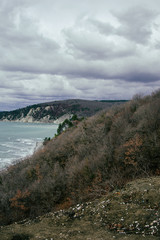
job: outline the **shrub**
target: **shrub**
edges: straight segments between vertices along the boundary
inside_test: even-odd
[[[31,237],[31,235],[25,234],[16,234],[12,236],[11,240],[29,240]]]

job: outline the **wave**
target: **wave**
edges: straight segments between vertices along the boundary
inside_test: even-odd
[[[1,131],[0,140],[0,169],[6,165],[14,163],[15,160],[20,160],[25,158],[26,157],[31,155],[40,148],[43,144],[42,145],[44,137],[52,137],[56,133],[57,127],[56,125],[46,124],[48,125],[42,124],[34,124],[18,123],[14,123],[10,122],[5,124],[0,124],[0,133]]]
[[[15,161],[18,161],[30,156],[39,149],[43,146],[43,141],[37,141],[26,139],[24,140],[26,141],[19,141],[19,145],[14,146],[15,143],[11,144],[6,143],[1,145],[8,147],[7,148],[7,151],[6,148],[3,152],[3,150],[0,150],[0,170],[1,170],[7,167],[12,164],[14,164]]]

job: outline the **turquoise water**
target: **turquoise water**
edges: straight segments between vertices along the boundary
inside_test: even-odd
[[[0,122],[0,170],[13,163],[15,160],[22,159],[27,156],[32,154],[38,145],[43,142],[44,138],[47,137],[53,137],[57,130],[58,125],[54,124],[29,123],[4,122]]]

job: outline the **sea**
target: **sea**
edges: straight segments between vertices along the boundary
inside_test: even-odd
[[[15,162],[15,161],[23,159],[28,156],[32,155],[34,151],[38,148],[38,146],[42,145],[43,141],[46,137],[49,138],[53,138],[57,130],[58,124],[32,123],[10,122],[0,122],[0,170],[1,170],[7,167]]]

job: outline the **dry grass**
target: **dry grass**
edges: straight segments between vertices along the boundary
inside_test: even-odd
[[[25,220],[20,223],[15,223],[6,227],[1,228],[0,239],[7,240],[11,240],[15,234],[26,234],[26,236],[30,236],[29,240],[56,240],[61,239],[78,240],[108,240],[115,239],[138,240],[146,239],[148,240],[159,239],[160,237],[160,177],[154,177],[152,178],[140,179],[127,184],[126,188],[111,193],[99,199],[92,202],[88,202],[81,204],[79,204],[66,210],[61,210],[57,212],[48,213],[33,220]]]

